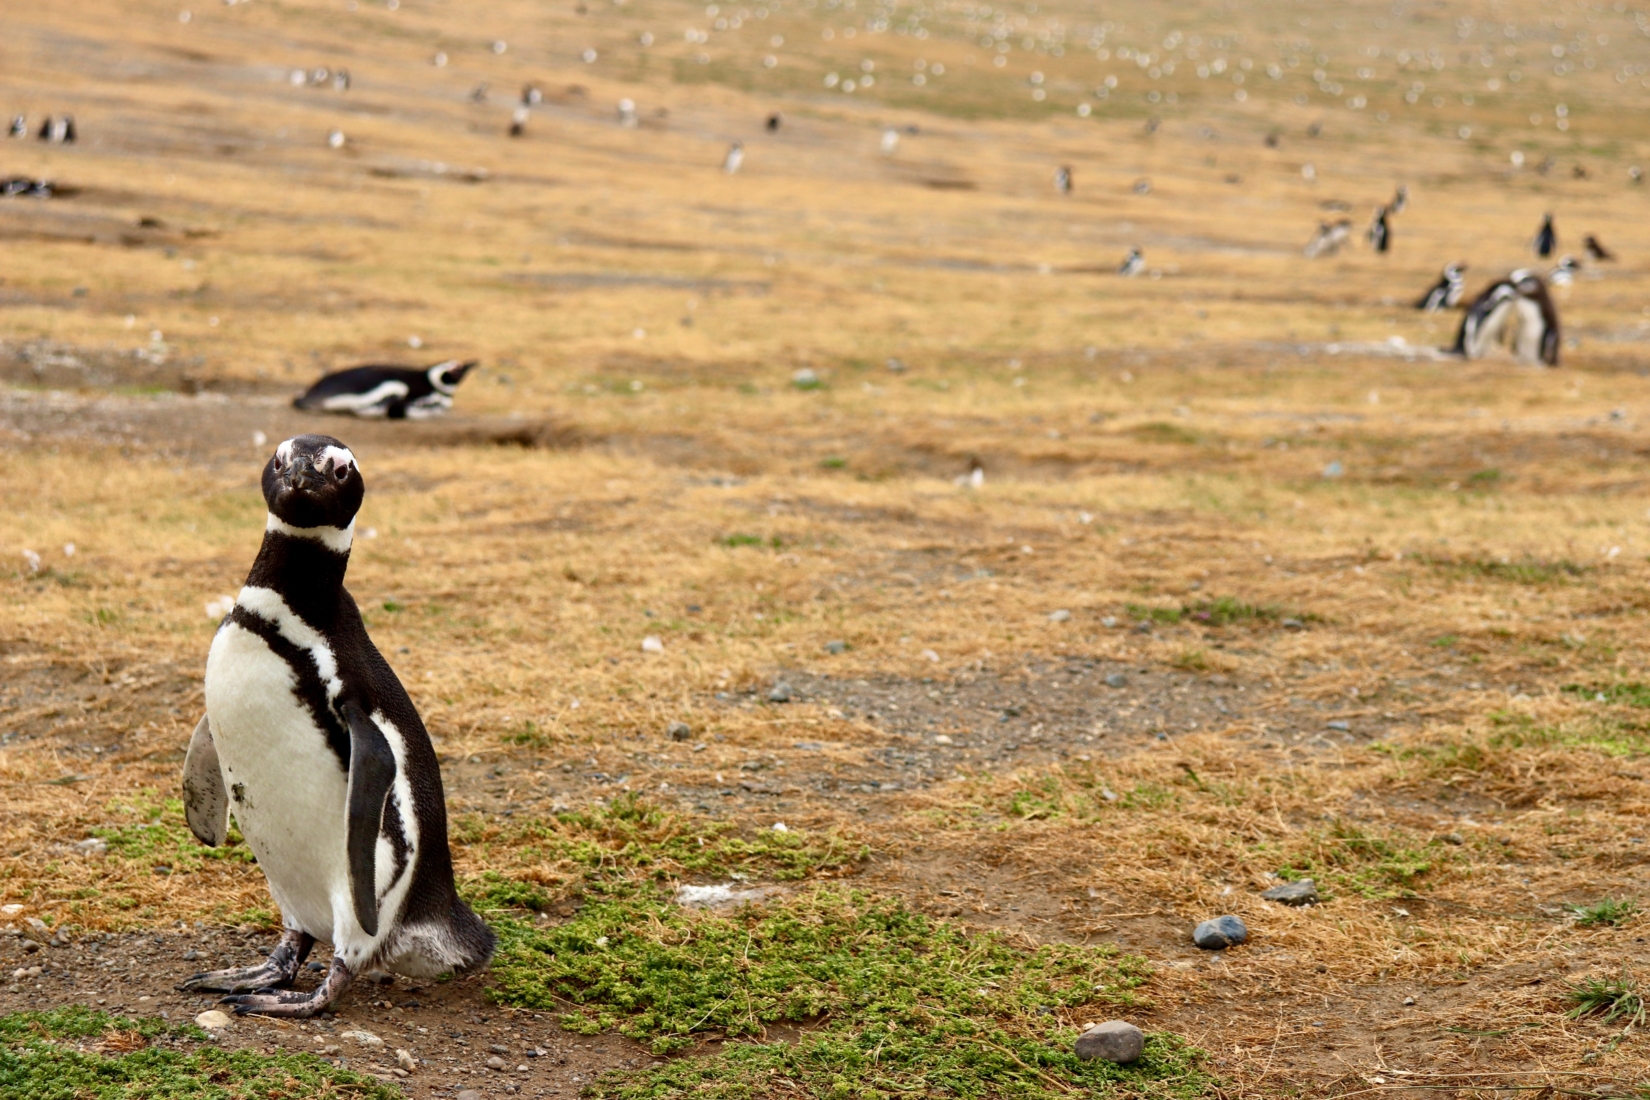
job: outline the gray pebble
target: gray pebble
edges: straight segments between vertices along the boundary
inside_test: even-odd
[[[1441,839],[1450,844],[1459,846],[1465,844],[1465,838],[1461,833],[1455,832],[1451,832],[1443,835]]]
[[[509,1048],[501,1044],[492,1044],[489,1048],[491,1053],[499,1055],[504,1055],[509,1053]]]
[[[668,724],[666,732],[668,737],[674,741],[687,741],[691,736],[692,732],[691,728],[686,722],[674,721]]]
[[[829,654],[838,655],[844,652],[849,648],[846,642],[839,640],[833,640],[825,643],[824,650]]]
[[[1247,939],[1248,933],[1243,921],[1235,915],[1225,915],[1201,923],[1193,930],[1193,939],[1198,947],[1208,950],[1218,950],[1244,943]]]
[[[457,1095],[456,1100],[483,1100],[482,1095],[478,1090],[470,1089],[461,1090]]]
[[[193,948],[185,952],[181,958],[185,961],[193,961],[199,958],[199,952]]]
[[[1306,878],[1272,887],[1264,891],[1260,896],[1264,899],[1292,906],[1305,906],[1318,904],[1321,900],[1312,879]]]
[[[1350,724],[1345,721],[1335,720],[1326,723],[1326,728],[1339,731],[1346,732],[1350,732]]]
[[[768,701],[775,703],[789,703],[792,698],[792,690],[789,684],[779,680],[769,692],[767,696]]]
[[[1068,622],[1071,618],[1071,612],[1067,609],[1058,609],[1048,614],[1049,621],[1057,623]]]
[[[1076,1040],[1075,1052],[1079,1058],[1087,1060],[1098,1059],[1120,1064],[1134,1063],[1141,1056],[1145,1038],[1141,1029],[1125,1021],[1113,1020],[1095,1025],[1087,1030]]]
[[[1119,689],[1126,687],[1128,682],[1126,676],[1121,673],[1113,673],[1105,676],[1105,682],[1107,686]]]
[[[487,1059],[486,1064],[488,1068],[498,1071],[501,1071],[507,1068],[504,1060],[497,1055],[492,1055]]]

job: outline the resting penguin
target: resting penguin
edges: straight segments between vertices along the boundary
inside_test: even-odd
[[[193,834],[210,847],[223,841],[231,812],[265,873],[286,931],[263,965],[195,974],[179,989],[224,992],[237,1013],[307,1018],[329,1007],[357,974],[371,967],[423,978],[478,967],[490,960],[496,937],[455,892],[439,766],[427,732],[400,682],[368,636],[355,603],[343,584],[354,525],[365,487],[355,457],[344,444],[329,436],[303,435],[282,442],[262,472],[262,489],[269,510],[263,542],[244,587],[213,639],[205,670],[206,713],[193,734],[184,765],[185,814]],[[317,939],[333,944],[332,968],[314,992],[287,990]]]
[[[477,361],[447,360],[424,369],[414,369],[374,365],[361,366],[324,376],[294,401],[294,407],[306,410],[352,414],[363,418],[422,419],[440,415],[451,409],[454,391]]]

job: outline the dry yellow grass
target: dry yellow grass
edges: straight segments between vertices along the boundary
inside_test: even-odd
[[[1632,16],[1607,6],[1504,4],[1472,16],[1368,4],[1244,10],[1146,5],[1113,19],[1100,62],[1080,5],[1042,5],[997,69],[963,7],[933,9],[930,38],[874,33],[833,5],[781,7],[699,44],[683,35],[733,13],[659,2],[547,11],[536,5],[249,3],[201,10],[101,0],[15,16],[0,50],[0,109],[76,113],[78,147],[5,141],[0,174],[48,174],[79,193],[47,202],[0,200],[5,371],[20,386],[0,396],[0,774],[7,786],[2,899],[91,926],[247,919],[268,904],[254,866],[85,859],[68,848],[92,827],[141,822],[172,792],[212,627],[202,606],[239,585],[262,528],[255,478],[270,440],[305,424],[282,403],[318,371],[372,358],[481,357],[449,425],[323,424],[362,454],[369,492],[350,583],[450,761],[453,806],[483,824],[631,789],[672,806],[822,827],[875,821],[875,885],[1033,936],[1120,938],[1160,962],[1152,1019],[1205,1045],[1236,1096],[1390,1092],[1401,1068],[1465,1095],[1499,1081],[1591,1087],[1646,1078],[1635,1038],[1563,1016],[1565,980],[1644,964],[1640,917],[1619,928],[1577,929],[1560,906],[1642,893],[1643,711],[1560,689],[1644,680],[1646,312],[1650,241],[1627,170],[1645,156]],[[1188,680],[1227,692],[1233,713],[1158,742],[1134,718],[1049,726],[1033,763],[959,750],[939,782],[873,798],[824,798],[816,784],[932,732],[835,704],[861,680],[922,696],[940,686],[1112,695],[1050,672],[1069,657],[1176,674],[1129,704],[1147,712]],[[1592,231],[1620,254],[1559,293],[1569,343],[1559,371],[1432,358],[1456,319],[1407,309],[1448,259],[1471,262],[1470,289],[1517,264],[1544,210],[1556,210],[1566,252]],[[1357,227],[1400,181],[1412,189],[1392,253],[1304,262],[1299,247],[1338,201]],[[1221,596],[1280,611],[1262,622],[1127,629],[1144,614]],[[1256,940],[1212,967],[1183,943],[1186,924],[1218,910],[1249,917]],[[1328,875],[1329,905],[1286,911],[1253,896],[1285,867]],[[768,684],[780,670],[821,685],[790,708],[733,705],[715,695]],[[720,799],[742,762],[786,753],[779,794]],[[520,142],[502,136],[516,88],[534,80],[548,95]],[[350,91],[292,86],[290,68],[348,66]],[[493,843],[458,853],[465,870],[521,870]],[[869,59],[879,82],[850,96],[823,88]],[[27,384],[47,345],[86,364],[41,367],[54,395]],[[1154,82],[1121,46],[1179,59]],[[1110,274],[1135,244],[1159,278]],[[671,720],[688,721],[703,751],[662,740]],[[731,140],[747,142],[744,171],[719,171]],[[977,492],[953,484],[977,457],[987,473]],[[1075,167],[1075,194],[1053,193],[1057,165]],[[618,126],[619,98],[636,100],[641,126]],[[990,744],[981,719],[957,714],[954,727]],[[584,784],[571,764],[626,781]]]

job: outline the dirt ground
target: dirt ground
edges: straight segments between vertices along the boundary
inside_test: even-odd
[[[459,874],[529,877],[574,905],[559,878],[487,838],[511,824],[633,796],[744,830],[839,831],[869,848],[854,884],[964,923],[1042,941],[1117,943],[1156,967],[1131,1020],[1201,1046],[1228,1097],[1631,1095],[1650,1087],[1639,1025],[1568,1015],[1577,982],[1646,974],[1645,915],[1583,924],[1578,908],[1649,897],[1645,455],[1650,452],[1650,277],[1641,14],[1623,5],[1140,5],[1102,18],[1082,5],[631,4],[235,3],[193,11],[128,0],[20,13],[0,46],[0,116],[75,113],[76,145],[0,137],[0,174],[54,179],[52,199],[0,198],[0,868],[0,1012],[77,1002],[182,1021],[211,1006],[172,987],[203,966],[249,962],[273,943],[275,915],[255,865],[213,858],[162,829],[200,696],[212,600],[237,591],[263,530],[256,475],[276,442],[304,430],[339,434],[361,458],[368,491],[348,582],[442,754]],[[574,1095],[602,1072],[651,1063],[641,1046],[493,1004],[485,973],[449,983],[358,985],[332,1018],[300,1025],[237,1019],[217,1043],[322,1052],[422,1095]],[[1469,261],[1469,294],[1520,263],[1544,211],[1583,268],[1556,296],[1565,331],[1560,369],[1445,357],[1460,315],[1410,309],[1446,261]],[[451,355],[482,360],[446,419],[390,424],[301,415],[289,399],[323,371],[366,361],[426,363]],[[1365,217],[1404,183],[1411,196],[1387,255],[1358,244]],[[1193,947],[1194,923],[1237,913],[1252,937],[1226,952]],[[1322,220],[1352,218],[1354,245],[1310,263],[1300,250]],[[1316,878],[1324,903],[1289,909],[1258,894],[1301,874]],[[525,84],[542,91],[520,139],[505,134]],[[1114,274],[1131,246],[1148,259],[1139,279]],[[65,931],[31,950],[30,917]],[[1588,259],[1586,233],[1617,254]]]

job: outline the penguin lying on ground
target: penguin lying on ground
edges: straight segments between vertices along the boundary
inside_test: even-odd
[[[1303,254],[1308,258],[1316,258],[1320,256],[1333,256],[1350,239],[1351,227],[1351,220],[1342,218],[1333,223],[1321,223],[1317,232],[1311,241],[1304,247]]]
[[[307,1018],[328,1008],[356,975],[372,967],[424,978],[485,965],[493,953],[496,937],[455,892],[439,764],[421,719],[398,679],[371,640],[343,580],[364,484],[354,456],[344,444],[328,436],[304,435],[282,442],[263,470],[262,486],[269,510],[263,544],[234,606],[213,637],[205,675],[206,711],[188,746],[183,779],[186,819],[197,838],[211,847],[224,841],[231,812],[256,857],[282,915],[285,932],[266,962],[256,966],[195,974],[180,985],[181,990],[226,992],[237,1013]],[[333,945],[332,965],[321,985],[311,993],[288,989],[317,939]]]
[[[294,401],[294,407],[305,410],[352,414],[364,418],[421,419],[442,415],[451,408],[456,388],[477,361],[447,360],[422,370],[378,365],[364,365],[324,376]]]
[[[1520,269],[1488,287],[1469,307],[1458,333],[1453,352],[1469,359],[1480,359],[1495,342],[1506,343],[1521,360],[1558,366],[1560,330],[1556,308],[1540,275],[1528,269]]]

